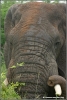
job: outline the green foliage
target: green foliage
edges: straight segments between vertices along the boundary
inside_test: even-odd
[[[18,83],[20,82],[13,83],[12,81],[11,85],[13,88],[17,88],[19,86],[25,86],[25,83]]]
[[[5,63],[3,63],[1,69],[1,97],[0,98],[3,100],[11,100],[9,99],[14,100],[16,99],[17,100],[17,99],[20,100],[21,100],[20,96],[14,91],[14,87],[15,88],[18,86],[25,86],[25,83],[21,83],[17,82],[15,83],[11,83],[11,84],[7,86],[2,82],[5,80],[6,76],[6,70]]]
[[[14,87],[17,85],[12,84],[14,85],[5,86],[2,82],[2,89],[1,94],[1,98],[5,100],[6,98],[6,100],[13,99],[21,99],[19,95],[14,91]]]
[[[17,63],[16,66],[14,65],[9,68],[15,68],[19,66],[23,66],[24,64],[24,62],[20,63]]]
[[[11,67],[9,68],[16,68],[16,66],[14,65]]]
[[[17,63],[17,66],[23,66],[24,64],[24,62],[20,63]]]
[[[45,0],[45,2],[50,3],[51,0]]]
[[[43,2],[50,3],[52,1],[50,0],[42,0]],[[54,3],[58,3],[60,1],[58,0],[54,0]]]
[[[59,0],[55,0],[55,3],[59,3]]]

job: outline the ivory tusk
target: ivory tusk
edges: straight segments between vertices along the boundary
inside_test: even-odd
[[[58,84],[54,86],[54,88],[57,96],[58,94],[59,96],[62,94],[62,90],[60,85]]]
[[[8,81],[7,78],[6,78],[3,83],[7,86],[8,85]]]

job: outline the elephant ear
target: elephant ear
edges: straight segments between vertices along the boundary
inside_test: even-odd
[[[64,4],[60,4],[60,8],[61,6],[63,11],[61,12],[63,12],[61,18],[60,17],[61,21],[59,25],[58,24],[58,29],[60,34],[63,34],[63,36],[65,39],[62,47],[58,56],[57,61],[59,74],[63,77],[66,78],[66,5]]]
[[[9,41],[8,35],[9,35],[11,31],[14,27],[15,26],[13,20],[13,16],[15,12],[19,6],[21,4],[15,4],[11,6],[8,11],[5,18],[4,26],[4,30],[6,39],[4,47],[4,57],[7,69],[9,64],[9,63],[11,59],[12,47],[12,45]]]
[[[59,73],[62,77],[66,78],[66,41],[61,49],[60,53],[57,59],[58,69]]]
[[[7,12],[4,23],[4,29],[6,37],[7,39],[7,36],[15,25],[14,26],[14,22],[13,18],[14,14],[18,8],[19,8],[20,4],[15,4],[11,6]]]

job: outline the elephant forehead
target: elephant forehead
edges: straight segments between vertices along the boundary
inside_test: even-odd
[[[22,26],[23,27],[24,27],[28,24],[36,24],[38,16],[40,15],[40,11],[41,7],[42,4],[40,3],[33,3],[31,4],[32,3],[23,5],[18,9],[17,10],[15,14],[14,13],[14,19],[17,19],[15,17],[17,17],[17,15],[20,15],[21,12],[21,17],[20,22]]]
[[[53,12],[56,12],[54,11],[56,7],[57,12],[58,11],[56,5],[53,5],[41,3],[28,3],[30,4],[26,4],[22,6],[20,6],[20,7],[16,12],[15,14],[17,15],[19,13],[17,12],[22,13],[21,16],[20,20],[11,31],[10,33],[12,34],[16,34],[18,37],[18,38],[25,35],[25,34],[32,35],[32,36],[35,35],[43,37],[44,35],[44,37],[48,37],[48,34],[54,37],[59,33],[57,27],[55,28],[53,24],[52,26],[52,24],[49,19],[51,19],[48,17],[52,14],[51,18],[52,17],[53,19]],[[52,9],[54,8],[54,10]],[[46,34],[47,32],[47,36]]]
[[[11,32],[10,32],[11,34],[17,34],[18,33],[18,34],[22,34],[23,35],[24,33],[27,32],[27,30],[30,28],[30,26],[36,24],[38,22],[38,17],[40,15],[40,11],[39,12],[40,4],[36,5],[34,7],[32,7],[33,5],[30,5],[30,7],[29,6],[27,7],[27,5],[25,6],[22,5],[19,9],[17,9],[17,11],[14,14],[12,19],[13,19],[14,23],[15,23],[15,25],[14,28],[11,30]],[[19,21],[18,21],[17,25],[16,22],[18,20],[18,17],[19,15],[21,16]],[[25,9],[23,7],[25,7]],[[20,15],[20,13],[22,14]],[[28,8],[26,9],[26,8]],[[33,3],[34,4],[34,3]],[[22,9],[22,10],[21,10]]]
[[[47,30],[47,28],[45,27],[44,28],[42,26],[37,26],[37,27],[35,25],[31,25],[29,26],[29,29],[26,30],[24,33],[24,27],[23,30],[21,32],[20,31],[17,33],[15,35],[13,34],[12,36],[10,35],[10,36],[13,40],[17,40],[17,41],[23,40],[23,38],[25,38],[26,37],[26,40],[29,36],[30,38],[34,37],[34,38],[39,38],[40,41],[40,38],[46,41],[46,42],[51,42],[55,40],[55,37],[57,37],[58,34],[57,33],[56,30],[52,29],[49,31],[49,30]],[[20,29],[21,30],[21,29]],[[19,34],[18,34],[19,33]],[[17,35],[18,34],[18,35]]]

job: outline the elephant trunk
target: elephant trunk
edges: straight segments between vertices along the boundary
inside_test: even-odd
[[[42,45],[42,42],[40,45],[40,39],[39,42],[34,41],[36,42],[34,44],[33,40],[33,38],[31,44],[30,41],[26,42],[26,44],[24,44],[23,49],[21,45],[18,46],[14,45],[16,46],[15,48],[14,55],[15,58],[14,59],[15,65],[16,63],[20,63],[24,62],[25,64],[22,66],[17,66],[17,67],[12,69],[10,68],[9,67],[11,75],[8,74],[7,76],[9,81],[10,80],[15,83],[16,82],[25,83],[25,85],[23,86],[17,87],[17,89],[15,89],[21,96],[22,99],[24,97],[29,99],[36,98],[41,98],[45,95],[47,96],[46,92],[47,94],[49,90],[48,89],[47,81],[49,76],[53,75],[57,75],[58,74],[58,70],[55,58],[52,53],[53,52],[50,52],[48,48],[45,47],[47,46]],[[17,47],[19,47],[19,48],[16,48]],[[11,78],[10,77],[8,76],[11,76]],[[20,48],[20,46],[21,48],[20,50]]]
[[[25,97],[23,98],[30,98],[28,99],[33,98],[42,98],[44,95],[47,96],[46,92],[47,93],[48,93],[48,89],[47,82],[49,76],[53,75],[57,75],[58,73],[57,69],[57,65],[54,59],[51,59],[51,62],[47,65],[43,65],[43,62],[45,64],[46,62],[47,61],[42,61],[42,64],[35,61],[36,62],[30,61],[32,62],[27,62],[22,66],[18,66],[15,68],[9,68],[10,70],[11,75],[9,75],[8,74],[8,80],[12,79],[10,80],[15,83],[17,82],[24,83],[25,83],[24,87],[23,85],[16,88],[18,89],[14,89],[19,93],[20,96],[21,94],[21,98]],[[10,76],[12,77],[10,78],[9,76]]]

